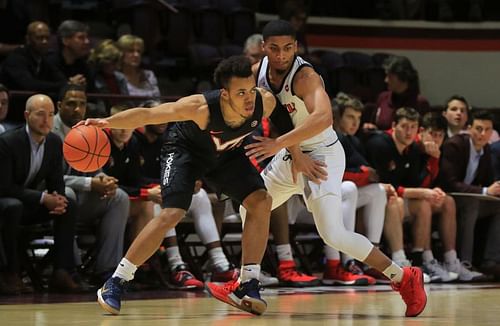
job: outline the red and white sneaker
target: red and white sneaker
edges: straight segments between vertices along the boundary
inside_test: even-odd
[[[424,287],[424,283],[422,270],[417,267],[404,267],[403,270],[404,274],[401,283],[397,284],[392,281],[391,285],[394,290],[399,292],[407,307],[405,315],[408,317],[417,317],[424,309],[427,302],[427,296]]]
[[[224,283],[237,280],[239,276],[239,270],[231,266],[228,270],[224,271],[213,271],[211,277],[211,282],[217,282]]]
[[[188,267],[184,264],[178,266],[175,270],[171,272],[168,285],[170,288],[180,290],[200,290],[204,288],[204,283],[196,278],[188,269]]]
[[[278,268],[278,278],[281,286],[294,287],[300,287],[317,286],[321,284],[321,281],[316,277],[301,273],[297,271],[296,266],[294,261],[280,261]]]
[[[228,282],[222,285],[218,285],[211,282],[207,282],[206,288],[213,297],[221,301],[244,311],[257,315],[263,314],[267,308],[267,303],[260,296],[260,282],[256,279],[251,279],[241,283],[237,280]]]
[[[362,270],[356,265],[354,261],[350,261],[346,264],[347,268],[343,266],[340,261],[334,260],[327,262],[322,282],[326,285],[332,285],[336,284],[347,285],[372,285],[376,283],[376,280],[372,277],[364,274]]]

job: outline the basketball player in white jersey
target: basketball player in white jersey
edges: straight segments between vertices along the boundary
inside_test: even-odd
[[[346,230],[342,222],[340,189],[345,166],[345,156],[344,151],[332,126],[333,121],[330,102],[321,78],[308,62],[296,55],[297,44],[293,27],[287,21],[277,20],[268,23],[263,30],[265,56],[260,63],[253,66],[258,86],[270,90],[288,110],[295,128],[290,132],[275,139],[256,137],[257,142],[246,146],[247,155],[259,161],[275,155],[272,161],[261,174],[269,193],[273,196],[272,209],[279,206],[295,194],[301,194],[308,209],[312,212],[319,234],[327,244],[381,271],[389,278],[394,289],[399,291],[407,306],[406,316],[417,316],[424,310],[427,299],[423,284],[422,270],[412,267],[401,268],[375,247],[362,235]],[[285,148],[295,144],[300,144],[301,149],[314,159],[325,163],[328,176],[318,184],[300,174],[296,177],[293,175],[289,155]],[[316,176],[323,179],[321,175]]]

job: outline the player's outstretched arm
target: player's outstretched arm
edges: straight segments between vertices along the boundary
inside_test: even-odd
[[[194,95],[182,98],[175,102],[164,103],[152,108],[135,108],[126,110],[107,118],[99,119],[87,119],[78,123],[76,126],[84,124],[87,125],[94,125],[102,128],[129,129],[133,129],[147,125],[152,125],[178,121],[183,121],[192,120],[200,126],[200,128],[204,129],[208,120],[208,111],[204,97],[201,95]]]

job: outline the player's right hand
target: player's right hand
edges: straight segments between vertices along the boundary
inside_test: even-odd
[[[328,174],[326,170],[326,165],[324,162],[316,160],[312,158],[308,155],[301,152],[302,151],[298,151],[292,154],[292,170],[293,182],[296,183],[297,179],[297,174],[302,173],[313,182],[319,185],[323,180],[327,180]]]
[[[106,119],[96,118],[89,118],[85,120],[83,120],[74,125],[73,128],[84,125],[86,126],[91,125],[101,128],[106,128],[109,124],[109,123]]]

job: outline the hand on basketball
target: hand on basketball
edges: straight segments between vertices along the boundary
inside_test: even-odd
[[[252,136],[257,142],[250,144],[245,146],[246,154],[249,157],[256,160],[257,162],[261,162],[267,158],[274,156],[282,147],[276,139],[266,137],[256,136]]]
[[[304,174],[309,180],[317,184],[320,184],[322,180],[327,180],[328,174],[326,170],[326,164],[321,161],[315,160],[308,155],[303,153],[300,150],[292,153],[292,172],[293,182],[296,183],[297,179],[297,174],[300,173]]]
[[[109,123],[106,119],[98,118],[88,118],[88,119],[80,121],[72,127],[74,128],[79,126],[86,125],[86,126],[91,125],[101,128],[106,128],[109,124]]]

